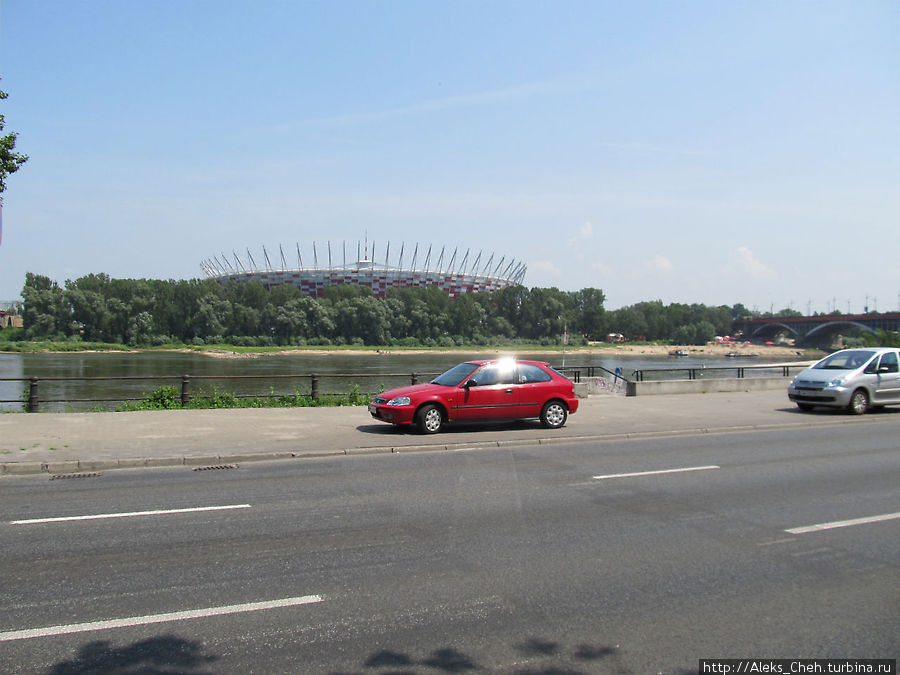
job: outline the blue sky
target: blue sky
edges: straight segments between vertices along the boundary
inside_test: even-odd
[[[0,0],[0,87],[11,95],[0,107],[29,162],[7,181],[0,252],[0,301],[18,298],[27,270],[60,281],[100,271],[115,277],[188,278],[202,276],[200,261],[226,251],[293,250],[326,241],[400,243],[483,249],[528,263],[525,285],[604,289],[610,309],[648,300],[820,311],[877,309],[897,310],[900,294],[900,2],[648,2],[416,1],[238,2],[191,0]]]

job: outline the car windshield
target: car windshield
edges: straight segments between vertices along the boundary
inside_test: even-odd
[[[474,363],[461,363],[440,375],[431,382],[434,384],[453,387],[458,385],[480,366]]]
[[[875,355],[875,352],[870,350],[849,350],[836,353],[828,357],[814,366],[815,369],[846,370],[854,370],[863,366]]]

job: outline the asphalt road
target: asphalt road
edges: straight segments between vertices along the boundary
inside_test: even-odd
[[[0,497],[0,672],[17,673],[697,673],[699,658],[897,658],[900,640],[900,419],[869,424],[597,442],[254,463],[220,470],[163,469],[121,470],[93,478],[4,477]]]

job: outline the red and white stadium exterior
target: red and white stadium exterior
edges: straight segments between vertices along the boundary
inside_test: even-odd
[[[418,243],[410,255],[403,244],[391,265],[390,243],[384,252],[383,263],[376,262],[375,244],[370,258],[368,241],[362,251],[362,242],[357,242],[357,255],[355,261],[347,263],[345,243],[334,254],[342,254],[342,265],[333,264],[331,241],[321,251],[313,241],[312,250],[312,266],[304,265],[299,245],[296,249],[297,265],[292,267],[287,262],[283,248],[279,244],[277,261],[273,266],[266,248],[262,248],[263,265],[258,265],[248,249],[245,260],[234,253],[231,258],[223,254],[203,261],[201,267],[207,277],[223,282],[246,282],[256,280],[268,289],[278,285],[292,284],[300,288],[303,293],[312,297],[319,297],[325,287],[346,284],[370,287],[376,296],[383,298],[391,288],[438,287],[452,297],[468,293],[490,292],[522,283],[528,265],[513,259],[508,263],[505,256],[496,261],[496,254],[485,257],[482,250],[470,260],[470,249],[460,256],[457,248],[447,257],[444,246],[432,262],[432,245],[420,260]],[[319,266],[319,254],[327,258],[328,264]],[[404,252],[408,256],[404,265]]]

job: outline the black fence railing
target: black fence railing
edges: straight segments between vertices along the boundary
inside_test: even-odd
[[[575,383],[580,383],[583,377],[591,378],[598,377],[602,373],[612,377],[614,381],[621,381],[627,384],[628,380],[619,367],[614,372],[602,366],[596,365],[576,365],[565,367],[554,367],[555,370],[564,374]]]
[[[44,393],[48,384],[81,382],[95,385],[101,382],[109,382],[119,384],[130,382],[152,382],[156,386],[180,386],[180,398],[182,405],[187,405],[193,397],[209,395],[209,391],[197,393],[194,384],[216,381],[265,381],[270,385],[268,390],[232,394],[236,398],[252,398],[282,395],[287,392],[276,392],[273,384],[286,381],[305,382],[304,387],[296,386],[291,394],[298,393],[319,400],[323,393],[323,381],[334,379],[357,382],[371,380],[403,380],[415,384],[429,380],[440,373],[321,373],[250,375],[197,375],[143,376],[105,376],[0,378],[0,382],[23,382],[22,396],[17,399],[0,399],[0,403],[20,403],[27,412],[39,412],[42,404],[93,403],[103,403],[139,401],[147,398],[149,393],[142,390],[136,395],[125,394],[80,396],[46,397]],[[349,393],[328,391],[329,395],[336,393],[343,394]]]
[[[695,366],[679,368],[639,369],[632,372],[633,379],[637,382],[644,382],[648,374],[652,376],[662,374],[666,375],[655,378],[663,380],[676,379],[670,376],[677,373],[686,373],[689,380],[693,380],[705,378],[722,377],[723,373],[732,372],[736,378],[743,378],[754,375],[758,376],[767,374],[762,371],[771,371],[783,377],[790,377],[792,369],[799,371],[808,367],[810,363],[786,363],[784,364],[763,364],[724,366]]]
[[[155,386],[175,386],[180,388],[181,405],[187,405],[193,397],[208,396],[208,392],[199,389],[200,385],[216,381],[240,381],[245,385],[240,393],[231,394],[236,398],[252,398],[285,395],[275,391],[275,384],[293,381],[296,385],[290,394],[308,395],[316,401],[324,394],[349,394],[349,382],[361,388],[359,383],[392,381],[392,386],[399,386],[400,382],[415,384],[428,381],[440,373],[435,372],[381,373],[309,373],[253,375],[199,375],[38,377],[0,378],[0,382],[19,382],[23,384],[20,397],[15,399],[0,399],[0,404],[18,403],[28,412],[39,412],[42,405],[128,402],[145,400]],[[614,371],[598,365],[572,365],[554,368],[577,384],[584,378],[602,377],[615,383],[644,382],[649,375],[651,379],[679,379],[673,375],[684,372],[690,380],[706,377],[722,377],[723,373],[731,372],[738,378],[745,378],[749,371],[776,371],[786,378],[792,369],[801,370],[809,365],[802,363],[739,365],[728,367],[690,367],[633,370],[627,378],[619,367]],[[53,391],[66,383],[87,383],[86,390],[96,392],[89,395],[71,395],[53,396]],[[268,385],[268,391],[247,391],[246,383],[253,381],[265,381]],[[155,383],[150,387],[126,387],[129,391],[122,391],[122,385],[127,382],[142,382]],[[348,388],[341,392],[325,385],[328,380]],[[111,382],[117,385],[98,391],[97,383]],[[378,390],[374,384],[363,389],[362,393],[375,394]]]

